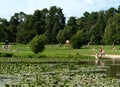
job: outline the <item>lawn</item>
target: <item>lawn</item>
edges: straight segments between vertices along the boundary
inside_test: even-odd
[[[14,54],[11,56],[14,58],[42,58],[53,59],[57,59],[55,58],[60,59],[92,59],[94,58],[90,56],[92,55],[96,55],[94,54],[99,53],[100,49],[101,46],[99,45],[90,45],[87,49],[86,46],[82,46],[82,48],[80,49],[73,49],[69,46],[65,44],[63,45],[46,45],[46,46],[45,50],[41,53],[37,54],[34,54],[29,47],[28,43],[27,45],[19,44],[12,44],[12,51],[8,50],[9,51],[4,51],[2,43],[0,45],[0,52],[3,53],[10,53]],[[112,50],[112,46],[110,45],[102,45],[102,47],[105,51],[105,54],[110,54],[119,55],[120,53],[120,46],[115,46],[116,48],[116,50]]]

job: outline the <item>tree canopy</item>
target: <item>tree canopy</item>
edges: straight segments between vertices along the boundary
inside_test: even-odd
[[[120,5],[118,8],[114,8],[112,7],[105,11],[99,11],[88,13],[90,12],[84,12],[83,16],[78,18],[71,16],[67,21],[66,19],[65,15],[64,17],[63,9],[59,8],[61,7],[51,6],[50,9],[45,8],[41,10],[37,9],[38,10],[35,10],[33,14],[27,14],[23,12],[16,13],[12,16],[11,17],[9,21],[8,20],[4,18],[0,18],[0,41],[2,42],[6,40],[8,40],[12,42],[23,43],[29,43],[32,39],[34,37],[37,35],[45,35],[47,39],[47,43],[49,44],[53,44],[62,43],[64,44],[66,40],[70,40],[71,38],[81,36],[83,41],[82,44],[86,44],[88,43],[97,45],[95,44],[120,44]],[[78,34],[79,31],[82,31],[82,35],[84,34],[84,36],[79,35],[80,33]]]

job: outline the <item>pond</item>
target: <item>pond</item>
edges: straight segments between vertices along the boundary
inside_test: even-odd
[[[3,63],[5,64],[0,64],[0,85],[4,87],[14,86],[19,87],[34,87],[38,86],[47,87],[45,86],[50,87],[85,87],[85,86],[88,87],[94,86],[95,87],[120,87],[120,79],[118,78],[108,77],[107,73],[106,73],[108,68],[110,69],[108,65],[108,63],[107,61],[104,67],[99,66],[101,65],[96,65],[92,63],[88,64],[72,63],[57,63],[51,64],[47,63],[37,64],[28,64],[22,63],[23,64],[18,63],[10,64]]]
[[[14,82],[18,83],[22,80],[21,79],[14,76],[10,75],[1,74],[0,77],[0,87],[5,87],[5,85],[12,83],[16,83]]]

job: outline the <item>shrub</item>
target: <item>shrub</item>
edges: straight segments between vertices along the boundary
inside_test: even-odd
[[[71,40],[71,44],[73,48],[78,49],[81,47],[82,47],[82,46],[84,43],[84,36],[83,31],[79,31],[73,36],[72,36]]]
[[[40,36],[36,35],[30,42],[30,47],[32,51],[36,54],[43,51],[44,50],[47,39],[46,39],[45,35],[38,35]]]
[[[0,53],[0,57],[12,57],[13,55],[13,53],[9,53],[5,52],[7,53],[1,52]]]

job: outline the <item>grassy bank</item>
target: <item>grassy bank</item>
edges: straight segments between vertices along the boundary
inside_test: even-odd
[[[80,58],[84,59],[87,58],[85,59],[89,59],[93,58],[89,56],[91,55],[95,55],[93,54],[99,53],[100,49],[101,46],[99,45],[92,45],[87,48],[84,46],[80,49],[74,49],[70,48],[70,50],[67,45],[46,45],[46,47],[44,51],[44,52],[38,54],[34,54],[29,47],[29,45],[25,45],[21,44],[12,45],[12,50],[11,52],[8,48],[8,51],[4,51],[3,47],[2,46],[4,45],[0,44],[0,52],[3,56],[0,57],[7,57],[7,55],[14,58],[42,58],[57,59],[55,58],[59,59],[58,58],[62,59],[60,58],[64,59],[66,58],[67,60],[67,58],[71,59],[75,58],[73,59],[82,59]],[[120,54],[120,46],[116,46],[116,50],[114,50],[113,51],[112,46],[108,45],[103,45],[102,47],[105,51],[106,54],[113,54],[117,55]],[[11,55],[11,56],[9,55],[10,53]]]

